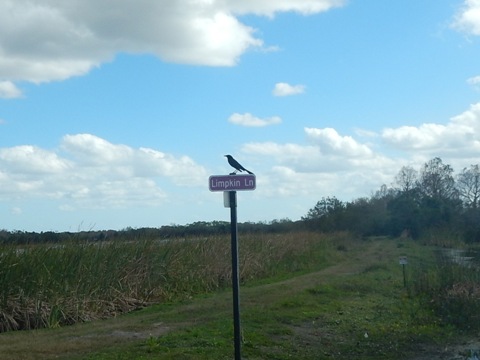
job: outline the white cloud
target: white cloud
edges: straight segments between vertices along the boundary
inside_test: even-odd
[[[228,121],[236,125],[244,126],[249,127],[261,127],[278,124],[282,122],[281,117],[275,116],[268,118],[264,118],[264,119],[256,117],[249,113],[243,114],[235,113],[229,117]]]
[[[265,185],[257,186],[257,190],[263,191],[270,196],[288,196],[303,195],[307,196],[336,195],[348,198],[354,194],[358,195],[359,189],[364,189],[364,194],[368,195],[371,190],[379,188],[383,183],[389,183],[398,169],[399,162],[382,155],[374,153],[367,144],[362,144],[348,136],[341,136],[333,129],[304,128],[308,144],[281,144],[270,142],[245,144],[241,150],[257,161],[265,162],[264,168],[270,168]],[[256,164],[257,169],[262,167]]]
[[[14,98],[18,98],[22,96],[22,92],[19,88],[15,86],[15,84],[10,81],[0,81],[0,98],[7,98],[5,99]]]
[[[274,96],[287,96],[299,94],[304,93],[305,89],[305,85],[289,85],[291,84],[280,82],[282,83],[276,83],[274,88],[272,92]]]
[[[459,115],[454,117],[445,125],[441,124],[429,123],[423,124],[417,127],[413,126],[404,126],[397,128],[388,128],[383,130],[382,137],[385,142],[390,145],[405,151],[414,152],[420,151],[437,156],[446,155],[460,157],[473,156],[480,151],[480,103],[470,105],[470,109]]]
[[[236,13],[243,14],[254,13],[252,14],[271,16],[278,12],[285,12],[294,11],[305,15],[317,13],[329,10],[334,7],[342,6],[345,2],[345,0],[279,0],[275,1],[263,0],[245,0],[241,1],[233,0],[225,0],[229,8]]]
[[[25,175],[34,174],[54,174],[69,170],[70,166],[68,161],[59,157],[57,154],[29,145],[22,145],[9,148],[0,148],[0,163],[7,168],[13,173]]]
[[[64,136],[61,146],[65,151],[74,156],[77,161],[88,164],[101,166],[105,164],[120,164],[131,160],[134,150],[126,145],[116,145],[96,136],[89,134],[78,134],[76,135],[68,135]]]
[[[384,129],[382,135],[383,139],[390,144],[405,150],[434,149],[441,145],[441,138],[446,136],[447,127],[443,125],[430,123],[431,124],[423,124],[419,127],[409,126],[403,126],[395,129],[391,128]]]
[[[117,53],[122,52],[138,54],[149,53],[169,62],[215,66],[231,66],[236,64],[243,53],[251,48],[263,48],[263,41],[257,37],[254,29],[242,23],[239,17],[246,14],[255,14],[263,16],[272,16],[276,13],[293,11],[307,15],[329,10],[333,7],[344,5],[342,0],[247,0],[243,1],[221,0],[149,0],[133,2],[129,0],[116,0],[115,4],[93,0],[76,0],[62,1],[40,0],[34,2],[27,0],[2,0],[0,4],[0,79],[7,81],[28,81],[37,83],[64,79],[84,74],[104,62],[113,59]]]
[[[350,136],[340,136],[335,129],[331,128],[318,129],[316,128],[305,128],[305,131],[309,140],[318,146],[323,153],[328,154],[338,154],[350,157],[370,157],[374,154],[367,145],[359,143]]]
[[[474,35],[480,35],[480,0],[465,0],[462,8],[457,15],[453,23],[453,27],[461,31]]]
[[[205,169],[186,156],[178,157],[152,149],[144,148],[135,149],[121,144],[114,144],[90,134],[79,134],[77,135],[66,135],[62,140],[59,149],[52,151],[29,145],[0,149],[0,199],[11,199],[27,197],[38,197],[55,199],[63,201],[62,209],[71,209],[77,206],[90,208],[127,206],[132,204],[153,205],[161,203],[168,197],[160,185],[166,179],[177,186],[203,186],[207,175]]]

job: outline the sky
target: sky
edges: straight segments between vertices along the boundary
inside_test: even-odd
[[[151,227],[207,221],[230,221],[230,212],[223,204],[223,193],[208,191],[208,176],[229,174],[232,170],[223,155],[230,154],[256,175],[256,190],[238,192],[238,221],[268,222],[277,219],[299,219],[323,197],[334,196],[345,202],[370,196],[384,184],[391,187],[402,166],[420,167],[429,160],[438,156],[458,173],[464,168],[480,162],[480,0],[240,0],[0,0],[0,229],[12,231],[80,231]]]

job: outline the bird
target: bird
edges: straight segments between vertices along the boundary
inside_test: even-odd
[[[236,169],[234,173],[231,174],[236,174],[237,171],[241,171],[239,172],[245,171],[250,174],[254,174],[253,173],[245,168],[237,161],[230,155],[225,155],[223,156],[227,157],[228,162],[232,167]]]

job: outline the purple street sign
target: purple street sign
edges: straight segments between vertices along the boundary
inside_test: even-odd
[[[213,175],[209,177],[209,191],[220,191],[255,190],[256,186],[256,179],[255,175],[249,175]]]

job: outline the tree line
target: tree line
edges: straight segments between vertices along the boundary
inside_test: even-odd
[[[405,166],[401,168],[395,178],[394,184],[390,187],[384,185],[369,198],[363,197],[350,202],[343,202],[334,197],[324,197],[301,219],[310,228],[323,231],[344,230],[349,230],[365,236],[376,235],[388,235],[392,236],[407,235],[417,238],[432,232],[441,232],[447,235],[459,236],[468,242],[480,242],[480,169],[478,164],[463,169],[455,176],[454,171],[450,165],[444,164],[441,158],[435,157],[416,170],[410,166]]]

